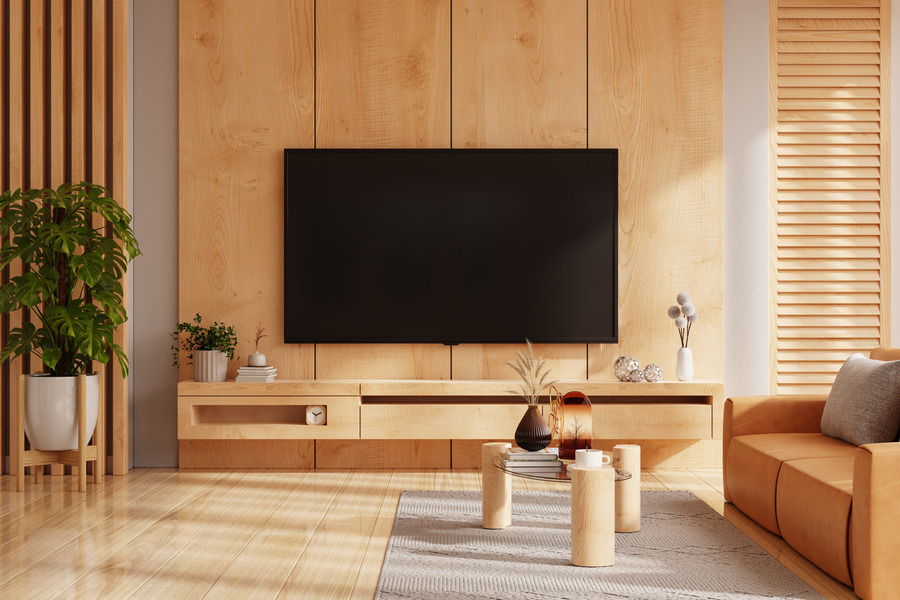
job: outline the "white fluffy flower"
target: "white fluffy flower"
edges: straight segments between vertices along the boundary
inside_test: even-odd
[[[687,303],[691,301],[690,295],[686,292],[682,292],[678,294],[676,299],[678,304],[683,306],[686,302]]]
[[[686,301],[682,307],[682,312],[685,317],[689,317],[696,312],[694,304]]]
[[[670,318],[674,319],[680,316],[680,308],[677,306],[672,306],[668,309],[667,313]]]
[[[696,323],[699,319],[699,313],[695,312],[688,316],[688,321],[691,323]]]
[[[683,317],[679,317],[675,319],[675,325],[680,329],[685,328],[687,324],[687,320]]]

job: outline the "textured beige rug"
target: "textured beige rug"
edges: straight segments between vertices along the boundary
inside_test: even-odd
[[[822,597],[690,492],[642,492],[642,531],[616,535],[616,564],[610,567],[588,568],[570,566],[570,496],[568,492],[513,492],[513,526],[501,531],[481,529],[481,492],[404,492],[401,497],[376,594],[376,600],[403,599],[440,600],[487,598],[499,600],[572,599],[706,599],[739,600],[776,598],[815,599]]]

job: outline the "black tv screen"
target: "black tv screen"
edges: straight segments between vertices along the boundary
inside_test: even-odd
[[[289,149],[285,151],[284,334],[286,342],[325,342],[521,343],[527,338],[535,342],[617,342],[617,150],[437,150]]]

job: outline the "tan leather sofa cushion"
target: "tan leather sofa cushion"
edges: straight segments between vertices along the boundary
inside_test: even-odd
[[[783,463],[777,483],[776,502],[777,521],[783,538],[795,549],[836,579],[848,585],[852,585],[849,551],[849,530],[853,488],[854,455],[832,458],[822,458],[791,460]]]
[[[836,457],[854,457],[856,447],[819,433],[779,433],[738,436],[732,440],[729,448],[725,473],[726,483],[732,502],[742,511],[758,523],[774,533],[781,535],[776,512],[776,485],[782,462],[790,460]]]

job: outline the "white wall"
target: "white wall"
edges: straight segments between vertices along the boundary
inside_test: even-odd
[[[177,432],[177,371],[172,365],[169,334],[177,321],[178,277],[178,0],[133,0],[132,14],[135,25],[132,38],[134,86],[133,97],[133,145],[134,159],[132,205],[135,218],[135,231],[143,252],[133,265],[134,305],[131,330],[134,346],[130,379],[134,386],[132,417],[134,425],[132,441],[135,467],[176,467],[178,459]]]
[[[724,136],[725,360],[725,396],[768,394],[769,324],[768,267],[768,1],[725,0],[724,63]]]

